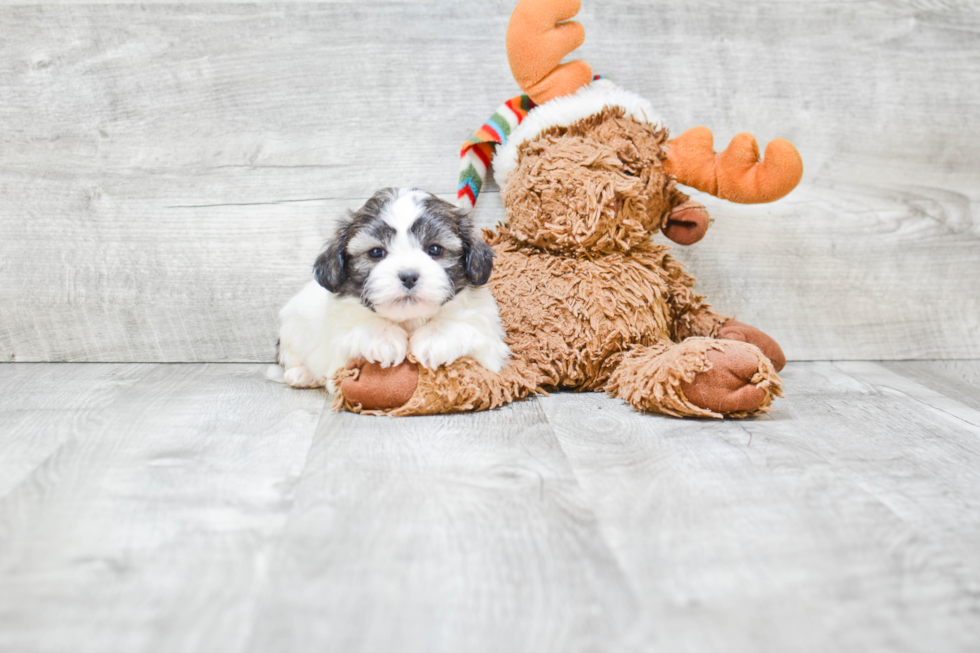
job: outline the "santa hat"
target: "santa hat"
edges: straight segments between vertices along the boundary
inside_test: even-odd
[[[494,160],[495,177],[501,189],[505,188],[510,175],[517,168],[519,148],[553,127],[566,127],[611,107],[621,108],[627,116],[641,122],[660,124],[660,120],[648,100],[617,86],[609,80],[597,75],[592,83],[569,95],[559,96],[538,106],[525,94],[506,101],[493,115],[461,148],[461,161],[457,203],[463,208],[472,208],[484,183],[490,163]]]

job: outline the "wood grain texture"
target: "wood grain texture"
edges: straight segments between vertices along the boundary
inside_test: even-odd
[[[490,2],[474,13],[469,2],[408,3],[76,5],[0,5],[0,360],[145,361],[258,361],[272,358],[276,311],[307,275],[312,256],[328,231],[327,220],[386,185],[415,185],[450,196],[455,192],[458,144],[516,89],[508,70],[502,39],[512,3]],[[582,7],[589,38],[578,54],[622,85],[651,99],[674,132],[702,123],[714,129],[719,146],[740,131],[753,131],[762,142],[781,136],[796,142],[807,166],[800,190],[776,205],[741,207],[704,199],[716,220],[705,241],[681,253],[716,306],[772,333],[794,359],[980,358],[979,226],[980,134],[970,122],[980,109],[980,7],[970,2],[768,2],[685,4],[615,0]],[[481,221],[492,224],[503,217],[491,185],[477,209]]]
[[[405,652],[645,650],[633,623],[639,618],[634,597],[600,534],[580,488],[538,405],[530,400],[487,413],[444,417],[393,419],[340,414],[323,415],[283,541],[269,567],[270,580],[258,610],[250,651],[401,651]]]
[[[0,651],[241,651],[276,538],[284,525],[324,400],[322,392],[292,390],[264,379],[264,366],[155,366],[101,409],[98,427],[75,432],[0,501]],[[48,377],[46,392],[52,404],[65,389],[90,381],[96,386],[99,367],[60,366],[63,380]],[[24,434],[4,428],[0,430],[0,459]],[[33,402],[31,423],[57,422],[37,400]],[[117,384],[134,371],[118,365]],[[19,380],[4,373],[3,391]]]
[[[0,499],[4,496],[70,439],[84,439],[98,434],[104,426],[110,406],[154,367],[148,364],[113,365],[102,364],[73,367],[70,371],[60,364],[2,364],[0,368],[0,437],[2,448],[0,455]]]
[[[554,394],[485,413],[445,417],[390,419],[332,413],[320,391],[296,391],[266,380],[259,365],[0,364],[0,647],[0,652],[200,652],[417,651],[745,651],[975,651],[980,645],[980,409],[958,396],[980,392],[977,361],[790,363],[783,373],[787,395],[766,417],[741,421],[681,420],[639,413],[601,394]]]
[[[980,486],[980,412],[872,363],[796,363],[783,371],[787,396],[768,417],[737,422],[685,421],[642,415],[603,395],[556,395],[540,401],[596,513],[601,527],[648,614],[659,615],[660,650],[823,651],[827,650],[970,651],[980,646],[977,588],[980,583],[980,522],[976,519]]]
[[[910,378],[919,384],[976,410],[980,410],[980,360],[950,360],[948,361],[912,361],[886,362],[881,364],[893,372]]]

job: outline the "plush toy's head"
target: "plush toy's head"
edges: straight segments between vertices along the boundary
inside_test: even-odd
[[[577,253],[626,251],[647,240],[662,227],[670,209],[669,191],[673,183],[664,166],[667,131],[657,124],[645,100],[599,81],[572,96],[562,97],[536,108],[502,148],[496,160],[496,174],[502,188],[510,235],[529,244],[554,251]],[[606,105],[611,93],[617,96],[620,102]]]
[[[494,149],[499,144],[493,164],[508,217],[507,228],[512,238],[553,251],[578,253],[628,251],[660,230],[681,245],[696,242],[707,230],[708,218],[705,209],[678,211],[674,186],[677,182],[740,204],[774,201],[791,191],[802,177],[802,162],[794,146],[778,138],[766,148],[765,160],[761,160],[755,138],[740,133],[723,153],[715,154],[711,131],[699,126],[672,140],[648,101],[605,80],[592,80],[590,67],[580,61],[560,65],[561,58],[585,39],[581,25],[569,20],[579,9],[579,0],[520,0],[508,26],[507,45],[513,75],[528,95],[508,101],[464,147],[459,198],[462,205],[474,203]]]
[[[625,251],[650,238],[661,226],[670,206],[668,198],[669,177],[663,167],[665,130],[627,118],[622,108],[614,106],[568,126],[555,126],[518,148],[518,164],[508,177],[503,196],[511,235],[524,242],[547,249],[566,252],[602,252]]]

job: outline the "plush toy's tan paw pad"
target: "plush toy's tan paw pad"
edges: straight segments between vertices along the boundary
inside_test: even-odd
[[[756,354],[742,347],[728,345],[722,350],[709,350],[706,354],[711,369],[696,374],[692,382],[681,382],[681,388],[688,400],[696,406],[719,413],[749,412],[762,407],[768,399],[767,391],[752,383],[759,370],[759,360]]]
[[[417,389],[419,374],[417,365],[408,361],[392,367],[382,368],[379,364],[368,362],[363,359],[348,361],[346,369],[357,373],[345,375],[340,384],[340,390],[345,400],[352,404],[358,404],[365,410],[387,410],[401,407],[409,401]]]
[[[759,348],[772,363],[777,373],[786,365],[786,357],[778,343],[767,334],[756,328],[734,320],[730,320],[722,324],[718,331],[718,338],[746,342]]]

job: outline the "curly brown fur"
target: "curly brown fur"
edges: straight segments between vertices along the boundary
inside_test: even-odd
[[[520,164],[510,178],[503,194],[510,234],[518,241],[553,251],[584,255],[627,251],[649,241],[650,235],[658,230],[670,206],[672,184],[663,166],[667,130],[626,118],[621,108],[609,108],[568,127],[554,127],[520,148]]]
[[[668,253],[669,247],[651,242],[673,209],[689,201],[664,169],[667,130],[626,117],[620,108],[608,108],[570,126],[552,128],[519,148],[519,161],[502,194],[508,222],[485,235],[497,255],[489,287],[498,304],[513,359],[499,375],[490,374],[466,358],[438,371],[420,370],[418,387],[409,402],[389,414],[398,415],[487,409],[542,389],[605,390],[640,409],[678,416],[720,417],[723,413],[700,406],[685,394],[685,388],[707,398],[727,388],[712,381],[731,371],[728,377],[762,401],[747,407],[737,402],[725,414],[736,417],[766,411],[774,396],[780,395],[779,379],[769,362],[754,345],[714,339],[728,318],[715,312],[693,288],[695,279]],[[740,369],[713,368],[725,351],[737,354]]]
[[[682,266],[668,254],[669,247],[646,242],[627,253],[614,253],[592,258],[557,256],[514,241],[505,228],[488,238],[497,253],[495,274],[490,281],[490,289],[498,303],[512,355],[532,363],[543,377],[545,388],[601,389],[625,352],[637,346],[647,346],[672,339],[676,324],[700,320],[711,324],[724,322],[725,318],[714,313],[692,289],[694,278],[684,272]]]

